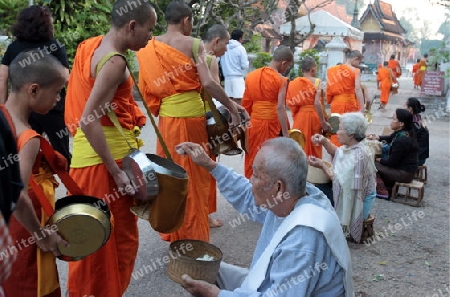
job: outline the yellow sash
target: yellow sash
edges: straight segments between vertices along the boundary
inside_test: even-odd
[[[254,119],[269,120],[274,120],[278,119],[277,107],[277,103],[273,102],[265,101],[255,101],[253,104],[251,117],[256,118]]]
[[[37,297],[45,296],[53,292],[59,287],[58,276],[55,257],[52,252],[44,252],[38,248],[37,251],[37,269],[38,273],[37,292]],[[33,175],[39,185],[42,189],[45,195],[53,208],[55,205],[55,188],[58,187],[58,183],[54,177],[53,173],[46,163],[42,162],[38,173]],[[43,208],[41,208],[41,226],[44,227],[49,218]],[[43,237],[43,235],[39,233],[39,237]]]
[[[102,126],[103,133],[105,134],[106,141],[114,160],[119,160],[126,156],[129,152],[130,148],[124,138],[125,137],[131,147],[137,149],[143,145],[142,140],[136,137],[141,133],[139,127],[136,127],[132,130],[123,129],[123,136],[117,128],[113,126]],[[71,168],[79,168],[96,165],[103,163],[102,159],[98,155],[94,150],[90,144],[81,128],[77,128],[75,136],[73,140],[73,154],[71,164]]]
[[[178,93],[170,96],[163,99],[160,108],[159,116],[180,118],[199,117],[204,116],[205,112],[204,104],[199,92],[195,90],[183,93]]]

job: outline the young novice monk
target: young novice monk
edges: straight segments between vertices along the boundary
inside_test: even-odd
[[[44,192],[46,197],[53,206],[55,201],[54,196],[57,183],[47,163],[42,157],[40,150],[40,137],[38,133],[31,129],[28,119],[31,112],[45,114],[51,110],[60,99],[60,92],[68,80],[68,70],[54,57],[50,55],[42,55],[38,50],[23,52],[14,59],[9,68],[9,74],[12,90],[5,105],[0,107],[8,120],[16,138],[20,162],[20,173],[24,185],[29,184],[30,179],[34,178]],[[40,297],[45,296],[61,296],[55,260],[55,255],[59,255],[57,244],[68,244],[56,233],[42,228],[49,219],[43,211],[34,191],[28,185],[22,192],[13,217],[10,222],[9,227],[14,246],[8,249],[11,254],[16,254],[18,260],[13,264],[11,275],[4,285],[6,296]],[[66,166],[64,157],[60,156],[62,166]]]

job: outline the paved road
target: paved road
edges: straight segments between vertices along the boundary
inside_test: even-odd
[[[165,266],[161,261],[168,251],[168,243],[161,241],[156,232],[152,230],[148,222],[139,219],[140,245],[134,272],[130,286],[124,296],[130,297],[135,296],[161,297],[182,296],[191,296],[186,291],[167,277],[165,273]],[[218,200],[218,212],[213,216],[224,221],[224,227],[211,230],[211,242],[220,248],[224,254],[224,260],[237,265],[248,266],[251,261],[254,247],[260,231],[260,226],[252,222],[244,221],[230,205],[220,196]],[[407,97],[414,96],[420,96],[420,92],[413,89],[412,79],[408,77],[400,80],[401,87],[398,94],[392,97],[385,112],[376,111],[379,103],[373,106],[373,122],[369,128],[368,133],[380,133],[384,127],[389,125],[392,114],[396,108],[402,107]],[[427,113],[430,117],[429,126],[433,126],[442,131],[448,130],[448,115],[444,114],[446,102],[444,98],[436,98],[430,97],[421,99],[427,107]],[[441,171],[448,170],[448,162],[449,148],[448,135],[432,135],[431,142],[431,154],[436,153],[440,155],[445,155],[446,165]],[[155,145],[155,134],[149,125],[143,129],[142,136],[146,143],[142,151],[149,153],[154,153]],[[231,157],[221,156],[219,162],[233,168],[238,172],[243,173],[244,156],[237,156]],[[59,270],[64,292],[67,275],[67,266],[65,262],[58,262]],[[378,93],[374,82],[366,82],[372,96]],[[58,188],[58,197],[63,197],[64,188]]]

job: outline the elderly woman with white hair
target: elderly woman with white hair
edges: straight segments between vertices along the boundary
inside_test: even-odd
[[[340,117],[339,129],[337,132],[339,142],[344,146],[338,147],[333,144],[326,138],[318,133],[311,137],[313,142],[322,144],[328,153],[333,157],[332,168],[328,168],[322,160],[314,157],[309,158],[310,165],[322,169],[332,179],[333,187],[333,197],[335,208],[341,223],[344,233],[356,242],[360,242],[371,234],[365,234],[362,239],[363,227],[363,221],[368,221],[373,222],[373,217],[369,218],[369,214],[376,194],[376,169],[373,157],[368,147],[361,142],[365,137],[366,130],[368,125],[362,113],[354,112],[356,113],[346,113]]]

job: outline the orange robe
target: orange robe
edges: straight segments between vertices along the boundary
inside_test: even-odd
[[[391,90],[392,82],[392,80],[391,69],[387,68],[388,67],[384,67],[380,69],[379,70],[377,77],[377,81],[381,84],[379,84],[380,92],[380,102],[385,105],[388,103]]]
[[[114,227],[107,243],[96,252],[79,261],[69,263],[68,285],[69,297],[75,297],[92,296],[119,297],[123,295],[129,285],[134,266],[138,248],[138,236],[137,217],[129,211],[134,202],[131,196],[123,195],[118,190],[114,180],[103,163],[100,164],[78,168],[71,168],[70,175],[79,186],[85,195],[93,196],[107,201],[114,220]],[[78,47],[69,80],[65,106],[65,122],[74,137],[76,133],[76,128],[81,118],[86,103],[95,81],[90,75],[91,63],[92,56],[102,40],[102,36],[97,36],[89,39],[81,43]],[[112,101],[117,106],[114,110],[120,124],[124,129],[131,130],[136,126],[144,126],[146,119],[140,111],[132,96],[133,83],[131,76],[119,86]],[[103,116],[100,121],[102,126],[114,126],[107,116]],[[77,148],[74,144],[72,164],[76,156]],[[117,163],[121,168],[121,159],[117,159]],[[118,139],[117,142],[123,142],[125,139]]]
[[[281,131],[281,125],[278,118],[277,108],[279,92],[287,78],[282,78],[277,71],[269,67],[263,67],[252,72],[247,75],[245,83],[246,86],[242,101],[242,105],[250,115],[250,125],[247,131],[248,143],[248,154],[245,154],[245,177],[250,178],[253,173],[252,165],[255,157],[263,142],[269,139],[274,138],[279,136]]]
[[[356,76],[359,76],[359,69],[353,68],[344,64],[330,67],[327,71],[327,88],[326,95],[328,104],[331,104],[330,111],[332,113],[342,114],[352,112],[356,112],[360,110],[360,104],[356,96],[355,89]],[[330,141],[337,146],[341,146],[336,135],[332,135]]]
[[[401,72],[400,65],[398,61],[394,59],[392,59],[388,61],[388,68],[391,69],[393,74],[395,78],[397,78],[401,76]]]
[[[15,249],[9,249],[9,253],[15,253],[17,257],[11,268],[11,275],[3,285],[6,296],[37,297],[35,296],[56,297],[61,296],[61,291],[59,285],[56,260],[52,253],[45,253],[39,252],[48,264],[41,268],[42,273],[38,273],[38,246],[34,243],[29,245],[29,240],[31,235],[17,220],[13,215],[9,223],[9,229]],[[58,184],[47,164],[41,162],[42,155],[38,152],[33,168],[32,173],[36,181],[48,198],[51,205],[54,207],[54,197],[55,189]],[[39,134],[33,130],[29,129],[22,132],[17,139],[17,146],[19,152],[32,138],[39,137]],[[29,185],[28,194],[39,221],[42,221],[42,209],[38,199]],[[41,278],[41,294],[38,294],[38,283]],[[47,220],[45,217],[44,222],[40,225],[44,226]],[[42,234],[37,235],[42,239]]]
[[[422,85],[422,82],[424,74],[427,68],[426,61],[423,59],[419,62],[418,66],[419,70],[418,68],[417,82],[417,85],[420,86]]]
[[[413,65],[412,70],[413,76],[413,80],[414,86],[419,86],[418,79],[418,73],[419,67],[419,63],[417,63]]]
[[[196,67],[191,58],[179,51],[153,38],[146,47],[140,50],[137,55],[140,66],[139,85],[145,100],[154,116],[159,116],[158,127],[172,157],[173,161],[185,169],[189,177],[188,193],[184,221],[180,229],[170,234],[161,234],[162,239],[171,242],[181,239],[195,239],[209,242],[210,233],[208,221],[208,197],[210,190],[212,177],[207,170],[196,164],[190,159],[176,153],[175,146],[182,142],[188,141],[201,144],[208,153],[208,137],[206,129],[206,119],[204,113],[204,105],[199,93],[201,86]],[[187,103],[180,100],[174,103],[173,98],[178,98],[176,94],[192,94]],[[196,116],[188,116],[190,108],[196,110],[203,109],[203,114]],[[158,140],[157,147],[157,154],[166,157]],[[159,115],[164,108],[166,115]]]
[[[286,101],[288,106],[291,110],[294,122],[292,128],[301,130],[305,137],[305,142],[304,151],[307,156],[314,156],[322,159],[322,145],[316,146],[311,142],[311,136],[317,133],[322,134],[322,129],[319,118],[314,105],[316,93],[316,86],[307,78],[303,77],[299,77],[289,83]]]

